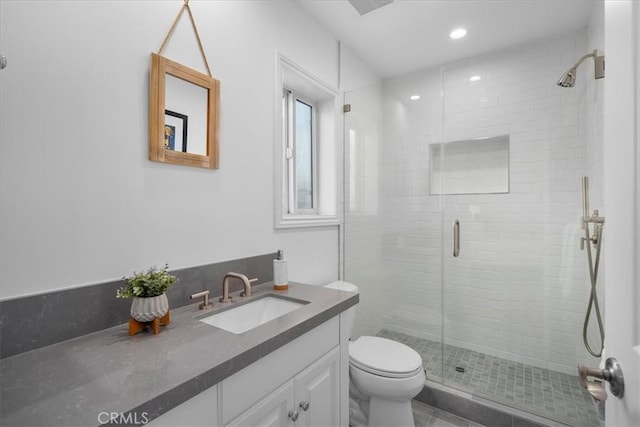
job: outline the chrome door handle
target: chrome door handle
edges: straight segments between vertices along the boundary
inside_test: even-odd
[[[458,219],[453,220],[453,257],[458,257],[460,252],[460,224]]]
[[[591,396],[598,400],[606,400],[607,394],[602,384],[586,380],[589,376],[601,379],[610,383],[610,387],[611,392],[615,397],[622,398],[624,395],[624,380],[621,367],[615,358],[608,358],[605,365],[605,369],[599,369],[591,368],[579,365],[578,369],[580,380]]]

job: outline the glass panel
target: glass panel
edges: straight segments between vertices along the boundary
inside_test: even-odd
[[[440,381],[442,374],[442,261],[441,196],[428,195],[429,144],[439,141],[441,93],[439,71],[428,75],[432,79],[427,85],[420,79],[413,81],[405,78],[389,79],[382,84],[349,92],[345,95],[345,103],[351,105],[351,111],[345,114],[345,178],[344,279],[359,286],[360,296],[352,339],[365,335],[380,335],[408,345],[421,355],[429,381]],[[409,99],[413,90],[419,90],[423,96],[419,103]],[[424,127],[425,121],[434,126],[429,128]]]
[[[297,205],[297,209],[313,209],[313,155],[312,124],[312,107],[296,99],[295,124],[296,128],[295,133],[295,161],[296,173]]]
[[[286,211],[289,215],[295,213],[295,201],[293,196],[295,192],[293,146],[293,131],[291,105],[292,105],[291,98],[292,95],[290,91],[284,89],[283,93],[282,104],[282,133],[284,149],[283,153],[285,158],[285,176],[286,180],[284,185],[286,186]]]

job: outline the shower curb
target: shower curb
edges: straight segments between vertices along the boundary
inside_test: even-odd
[[[484,402],[469,394],[453,390],[441,385],[428,382],[423,389],[414,399],[431,406],[453,414],[471,421],[485,426],[498,427],[557,427],[566,426],[566,424],[556,422],[533,415],[538,421],[535,421],[509,412],[505,409],[495,407],[492,402]]]

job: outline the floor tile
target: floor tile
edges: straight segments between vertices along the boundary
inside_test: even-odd
[[[599,427],[603,425],[598,418],[596,410],[589,395],[581,385],[577,376],[570,375],[524,364],[449,345],[442,346],[440,343],[384,329],[378,335],[402,342],[417,350],[420,354],[429,379],[440,382],[444,376],[445,384],[481,397],[565,424],[582,427]],[[444,418],[443,422],[452,422]]]

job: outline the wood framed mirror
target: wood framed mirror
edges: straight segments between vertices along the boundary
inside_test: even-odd
[[[205,168],[217,169],[219,165],[219,103],[220,82],[212,77],[170,60],[153,52],[151,56],[149,116],[149,160],[153,161]]]

